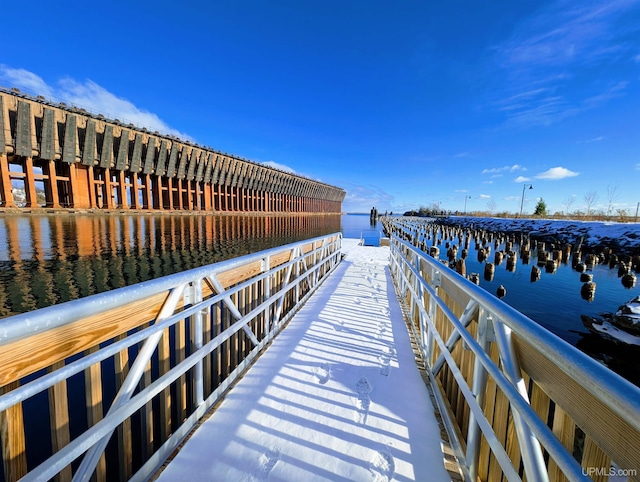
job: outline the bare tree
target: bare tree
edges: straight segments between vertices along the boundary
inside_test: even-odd
[[[587,209],[586,215],[589,216],[591,212],[591,210],[597,201],[599,196],[597,192],[592,190],[587,192],[584,196],[584,200],[586,205],[586,211]]]
[[[610,216],[613,210],[613,205],[620,199],[619,185],[607,185],[607,198],[608,202],[607,209],[607,216]]]
[[[488,200],[486,205],[490,213],[494,213],[493,212],[496,208],[496,201],[492,198]]]
[[[575,196],[574,195],[570,195],[564,202],[564,205],[566,209],[566,214],[569,215],[571,207],[573,204],[575,200]]]

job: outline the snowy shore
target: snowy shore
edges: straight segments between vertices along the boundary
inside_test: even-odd
[[[453,216],[446,218],[440,218],[438,222],[447,225],[451,225],[509,233],[518,232],[524,233],[534,238],[550,242],[577,244],[582,237],[582,246],[591,248],[610,247],[617,252],[623,252],[627,254],[640,254],[640,223],[630,223],[566,220],[559,220],[528,218],[500,218],[457,216]]]

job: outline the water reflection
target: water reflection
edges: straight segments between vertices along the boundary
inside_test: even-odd
[[[41,215],[35,216],[8,216],[0,218],[0,316],[4,317],[83,297],[276,246],[340,231],[340,215],[316,216],[271,216],[167,215]]]

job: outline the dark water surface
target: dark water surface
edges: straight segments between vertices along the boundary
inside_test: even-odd
[[[146,215],[65,215],[0,216],[0,318],[129,285],[269,248],[340,231],[340,215],[292,216]]]

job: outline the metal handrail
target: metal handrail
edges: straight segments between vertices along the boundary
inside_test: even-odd
[[[9,345],[46,330],[53,330],[100,314],[161,293],[169,293],[156,317],[149,326],[129,335],[123,339],[114,341],[50,371],[0,396],[0,412],[11,408],[128,348],[142,344],[106,415],[39,465],[25,474],[23,480],[48,480],[85,453],[73,480],[90,480],[111,436],[117,427],[187,373],[192,373],[193,407],[187,417],[133,475],[134,479],[143,480],[152,475],[205,414],[221,397],[341,261],[341,233],[334,234],[290,244],[58,305],[0,320],[0,345]],[[136,392],[143,375],[157,350],[160,341],[169,328],[181,322],[190,322],[193,341],[186,357]],[[249,353],[211,393],[204,393],[203,360],[242,330],[253,346]],[[202,337],[204,319],[222,306],[233,323],[205,343]],[[257,261],[262,268],[260,272],[225,289],[218,279],[218,275],[250,265],[254,266]],[[236,296],[248,289],[261,294],[250,306],[242,308],[234,302]],[[266,333],[260,340],[251,328],[251,323],[258,318],[265,320]],[[211,296],[203,297],[202,287],[205,283],[215,289]],[[276,256],[282,257],[284,252],[287,259],[272,267],[271,259]]]
[[[454,441],[460,461],[465,461],[465,472],[469,479],[475,480],[477,469],[478,428],[482,431],[508,480],[520,480],[517,467],[512,465],[486,418],[480,405],[482,388],[488,373],[508,399],[513,414],[527,480],[548,480],[545,462],[541,451],[540,442],[569,480],[588,480],[586,473],[532,407],[528,399],[511,334],[523,339],[534,349],[542,353],[568,375],[636,430],[640,430],[640,389],[595,361],[555,335],[411,244],[393,234],[391,244],[391,271],[402,296],[408,298],[408,303],[420,326],[411,318],[411,325],[433,382],[442,364],[446,363],[457,382],[471,413],[466,454],[462,452],[462,443]],[[470,299],[464,314],[457,318],[437,292],[444,279],[453,284]],[[460,338],[476,357],[471,388],[468,384],[451,354],[452,348]],[[452,336],[446,342],[436,328],[433,318],[436,307],[442,312],[454,329]],[[488,331],[493,331],[492,335],[499,348],[501,365],[494,363],[486,351]],[[473,335],[466,329],[474,314],[480,312],[477,336]],[[440,359],[429,365],[434,356],[435,344],[441,349]]]

